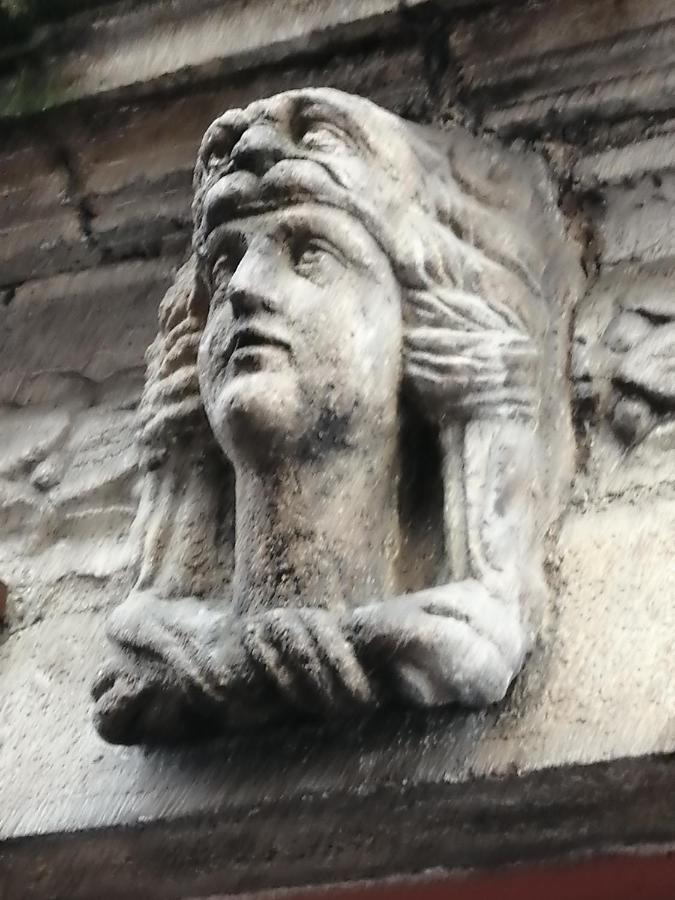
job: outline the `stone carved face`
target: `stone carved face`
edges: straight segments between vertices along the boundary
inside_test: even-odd
[[[198,368],[201,393],[214,434],[229,456],[292,452],[301,442],[305,451],[318,453],[324,446],[338,446],[379,432],[389,435],[395,431],[401,362],[401,317],[399,289],[386,256],[360,222],[344,212],[314,203],[214,224],[208,237],[211,295],[208,316],[200,344]]]
[[[409,205],[400,201],[405,197],[430,201],[423,171],[407,123],[364,100],[325,89],[289,92],[224,114],[211,125],[204,138],[196,167],[195,242],[198,252],[204,254],[211,229],[228,219],[305,201],[323,203],[353,212],[370,227],[385,214],[396,219],[409,214]],[[392,183],[399,185],[399,192],[392,192]]]
[[[433,420],[462,408],[463,416],[492,403],[530,409],[534,398],[522,382],[532,382],[532,368],[512,346],[527,331],[523,320],[532,317],[532,290],[520,273],[520,261],[508,271],[465,242],[463,233],[480,235],[494,259],[511,259],[513,240],[507,228],[494,228],[493,211],[513,203],[514,195],[500,159],[456,134],[457,155],[466,171],[456,173],[447,138],[409,124],[367,101],[327,89],[289,92],[224,114],[207,129],[195,170],[194,237],[198,274],[209,310],[199,363],[200,387],[209,419],[220,444],[232,454],[235,423],[239,437],[284,436],[293,443],[324,430],[319,424],[369,419],[374,428],[391,429],[392,404],[402,373]],[[479,325],[469,307],[476,302],[488,304],[479,351],[490,362],[475,385],[475,348],[469,335]],[[471,188],[478,196],[489,178],[494,195],[487,207],[462,193]],[[319,401],[311,384],[320,385],[326,401]],[[530,265],[525,252],[522,269],[527,272]],[[266,338],[278,345],[260,348]]]
[[[206,411],[217,440],[233,460],[241,453],[287,453],[301,446],[305,453],[365,440],[395,433],[402,354],[401,289],[387,255],[346,199],[358,193],[388,195],[372,182],[378,178],[367,137],[354,117],[342,109],[343,95],[309,91],[291,93],[223,115],[207,132],[197,165],[196,224],[195,240],[203,281],[208,285],[209,311],[199,351],[199,383]]]

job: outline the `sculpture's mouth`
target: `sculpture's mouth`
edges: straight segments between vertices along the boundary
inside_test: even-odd
[[[279,353],[290,354],[291,350],[289,342],[281,337],[257,326],[249,324],[234,329],[228,340],[224,356],[225,364],[236,372],[243,371],[255,371],[262,367],[267,357]]]

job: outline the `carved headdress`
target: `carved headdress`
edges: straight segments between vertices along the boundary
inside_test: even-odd
[[[147,438],[199,411],[198,386],[193,365],[209,292],[208,233],[220,223],[286,204],[321,203],[349,212],[364,225],[389,258],[402,289],[407,381],[434,417],[538,416],[552,397],[559,405],[562,392],[545,375],[559,379],[561,366],[539,367],[537,355],[563,359],[566,328],[564,317],[577,286],[574,260],[550,249],[562,243],[562,222],[550,212],[555,203],[553,188],[541,161],[534,157],[523,158],[455,126],[443,132],[408,123],[364,99],[327,89],[293,91],[228,112],[211,124],[202,143],[195,172],[195,255],[161,305],[159,335],[149,354],[150,369],[144,406],[148,416]],[[565,410],[545,409],[544,419],[558,421]]]

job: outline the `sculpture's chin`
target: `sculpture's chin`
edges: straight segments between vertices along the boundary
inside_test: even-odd
[[[260,453],[278,455],[282,453],[284,447],[294,447],[304,434],[308,419],[295,378],[289,373],[252,372],[239,375],[230,380],[213,405],[207,405],[207,414],[215,435],[226,454],[231,459],[257,457]]]

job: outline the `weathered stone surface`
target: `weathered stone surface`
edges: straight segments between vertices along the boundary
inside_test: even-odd
[[[478,105],[486,125],[506,133],[550,132],[572,134],[575,122],[580,123],[582,140],[588,116],[609,118],[672,108],[675,85],[671,65],[675,50],[675,12],[670,0],[646,3],[641,0],[625,0],[618,5],[614,0],[556,0],[507,12],[497,7],[456,28],[451,35],[451,48],[461,67],[461,78],[470,103]]]
[[[49,218],[42,219],[38,210],[36,221],[13,223],[0,233],[0,271],[3,285],[13,285],[34,277],[47,277],[56,272],[71,269],[80,269],[97,264],[99,258],[97,253],[91,249],[83,233],[78,214],[72,210],[65,209]],[[36,261],[36,250],[42,256]]]
[[[137,470],[134,411],[123,408],[135,400],[133,393],[116,404],[108,399],[93,407],[86,405],[79,408],[74,398],[68,406],[55,410],[45,406],[22,410],[1,410],[0,435],[5,451],[0,469],[0,520],[3,531],[0,560],[5,575],[15,590],[31,584],[49,585],[70,572],[103,577],[127,565],[131,558],[126,545],[126,534],[136,509],[135,486]]]
[[[172,276],[172,266],[168,262],[122,264],[72,276],[62,276],[21,286],[8,304],[0,308],[0,448],[0,520],[3,536],[0,546],[0,567],[29,620],[44,606],[38,596],[71,572],[101,578],[127,566],[132,557],[125,537],[136,510],[137,462],[135,412],[142,384],[145,347],[154,330],[158,299]]]
[[[352,0],[347,6],[340,0],[274,0],[231,0],[224,6],[180,0],[176,3],[159,2],[127,10],[125,15],[119,16],[104,10],[92,30],[92,41],[79,45],[77,51],[45,58],[41,63],[49,73],[49,84],[27,70],[0,80],[0,114],[20,115],[62,104],[80,98],[168,79],[178,83],[198,71],[208,77],[229,75],[256,66],[278,62],[293,55],[309,53],[394,30],[401,25],[401,14],[408,10],[429,5],[426,0]],[[32,96],[26,89],[26,82],[33,87]]]
[[[29,220],[38,221],[49,217],[51,211],[59,211],[67,189],[67,177],[64,169],[58,169],[46,146],[32,144],[28,136],[24,135],[22,140],[9,141],[0,152],[0,171],[2,175],[0,194],[2,201],[0,216],[0,225],[3,231],[13,224]]]
[[[472,866],[483,867],[527,859],[672,846],[674,778],[673,619],[674,433],[666,406],[619,390],[617,356],[633,351],[631,384],[646,376],[660,390],[665,381],[640,357],[642,340],[668,322],[672,311],[673,4],[571,0],[533,4],[456,3],[451,0],[367,16],[365,4],[325,4],[336,18],[296,19],[278,30],[249,30],[246,55],[237,56],[228,42],[194,41],[181,4],[155,4],[159,18],[105,17],[98,31],[81,19],[82,66],[68,50],[68,31],[59,32],[62,48],[16,78],[3,71],[5,112],[51,106],[58,113],[21,132],[3,131],[0,273],[0,424],[0,488],[20,486],[1,503],[0,579],[9,583],[7,628],[0,633],[0,773],[0,836],[0,891],[11,897],[180,897]],[[544,144],[561,184],[561,204],[583,244],[590,289],[576,316],[572,372],[577,410],[579,473],[549,572],[560,597],[529,666],[499,714],[399,714],[334,729],[293,728],[179,752],[115,749],[98,740],[89,718],[88,687],[97,670],[103,618],[130,590],[132,549],[125,539],[137,502],[129,416],[141,390],[140,353],[154,330],[154,309],[172,275],[147,277],[145,303],[130,277],[106,304],[108,274],[73,281],[73,314],[69,318],[71,279],[21,287],[24,280],[101,265],[101,258],[180,253],[186,245],[185,209],[171,192],[188,185],[190,149],[214,114],[277,91],[311,84],[340,86],[418,120],[441,122],[445,115]],[[116,354],[134,370],[93,383],[67,369],[117,370]],[[99,469],[118,471],[112,503]],[[89,305],[79,286],[89,281],[91,320],[80,327]],[[14,319],[6,316],[18,299],[31,296]],[[68,114],[59,105],[73,96],[81,99]],[[356,28],[338,24],[355,9]],[[67,67],[73,81],[57,83]]]
[[[574,169],[574,176],[585,189],[596,189],[605,185],[628,184],[649,175],[658,179],[665,173],[669,173],[675,165],[675,136],[669,129],[669,122],[653,124],[649,130],[656,133],[641,140],[638,136],[634,140],[594,152],[582,153]]]
[[[108,266],[74,275],[62,275],[42,281],[29,282],[17,289],[10,302],[0,306],[0,403],[23,406],[32,402],[44,402],[66,382],[83,382],[82,391],[89,382],[94,393],[110,378],[134,371],[142,374],[145,350],[155,328],[157,305],[171,278],[175,265],[172,260],[145,263],[139,262]]]
[[[79,268],[97,263],[98,256],[87,240],[78,211],[71,202],[69,194],[69,175],[47,140],[32,143],[24,133],[2,142],[0,153],[0,285],[14,285],[29,278],[44,277],[66,268]]]
[[[614,264],[624,261],[649,261],[672,258],[675,253],[675,214],[673,210],[675,201],[675,175],[666,173],[657,176],[647,175],[626,186],[611,186],[605,191],[604,200],[598,223],[598,236],[603,263]]]

